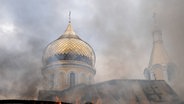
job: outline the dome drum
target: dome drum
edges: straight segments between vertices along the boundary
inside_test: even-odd
[[[54,69],[61,69],[64,70],[62,69],[68,70],[75,69],[79,70],[77,69],[82,69],[94,74],[95,76],[96,72],[96,70],[93,66],[93,68],[89,65],[81,62],[79,61],[75,61],[67,60],[69,61],[66,60],[64,61],[59,61],[51,64],[44,67],[43,67],[42,71],[49,71],[50,69],[50,71]]]

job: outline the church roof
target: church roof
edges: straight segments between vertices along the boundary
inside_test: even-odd
[[[40,91],[39,94],[39,100],[54,100],[52,99],[55,95],[62,99],[62,101],[72,102],[77,100],[76,99],[80,100],[82,103],[87,101],[96,102],[103,102],[101,103],[96,103],[99,104],[180,104],[180,100],[176,93],[174,91],[165,81],[161,80],[125,80],[122,79],[118,80],[113,80],[95,84],[93,85],[79,85],[69,89],[62,91],[51,91],[53,90],[47,91]]]
[[[73,57],[72,59],[78,55],[82,57],[86,57],[90,61],[92,61],[90,65],[94,66],[95,60],[95,54],[91,46],[87,43],[78,37],[74,31],[70,22],[69,23],[63,35],[62,35],[56,40],[50,43],[46,48],[44,52],[43,58],[43,62],[46,62],[49,58],[54,57],[61,55],[63,55],[59,57],[71,56]]]

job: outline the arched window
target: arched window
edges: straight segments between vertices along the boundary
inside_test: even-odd
[[[76,86],[75,85],[75,77],[76,77],[74,72],[71,72],[70,75],[70,87]]]
[[[89,76],[88,84],[92,84],[92,76]]]
[[[50,83],[50,88],[53,89],[54,87],[54,83],[55,75],[52,73],[50,76],[49,81],[51,84]]]

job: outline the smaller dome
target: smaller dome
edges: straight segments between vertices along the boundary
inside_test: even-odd
[[[75,33],[72,28],[71,24],[70,22],[64,34],[62,35],[56,40],[50,43],[46,48],[43,55],[43,61],[44,65],[47,65],[57,61],[71,60],[74,61],[82,62],[91,66],[92,67],[94,66],[95,62],[95,54],[93,50],[90,45],[78,37]]]

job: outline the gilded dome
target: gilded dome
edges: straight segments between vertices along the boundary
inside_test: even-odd
[[[70,60],[78,62],[82,62],[91,66],[92,67],[94,66],[95,62],[95,54],[93,50],[89,44],[79,38],[73,30],[71,23],[69,23],[67,28],[63,35],[62,35],[56,40],[50,43],[46,48],[44,52],[43,59],[43,64],[46,65],[47,65],[54,62],[59,61]]]

